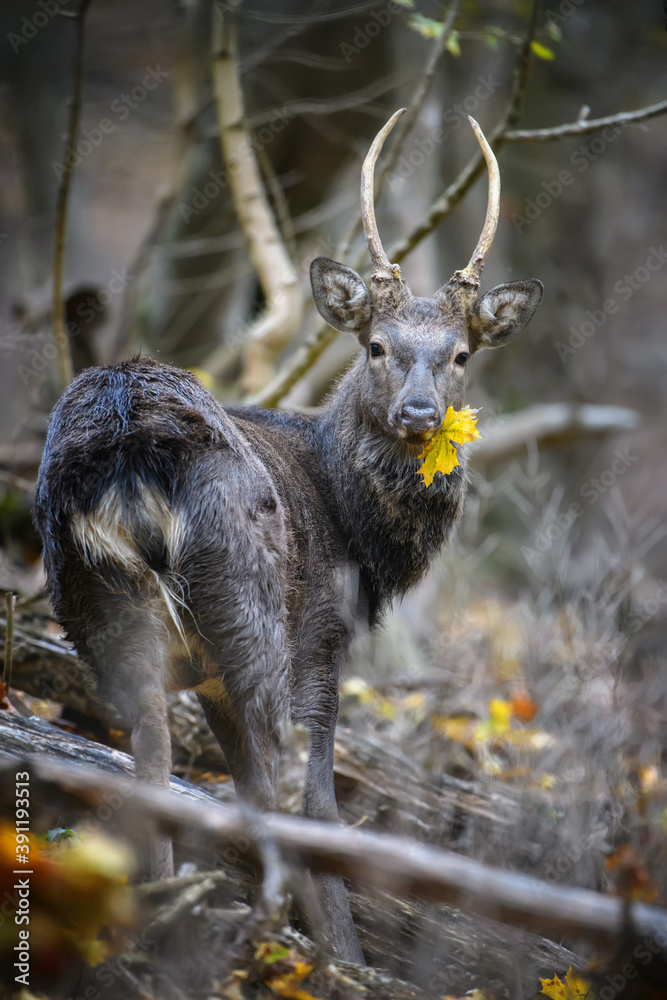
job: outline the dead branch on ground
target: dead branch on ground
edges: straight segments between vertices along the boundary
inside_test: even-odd
[[[625,900],[586,890],[548,885],[530,876],[507,872],[451,852],[398,838],[394,835],[343,829],[334,824],[281,815],[264,815],[263,824],[280,851],[299,858],[309,869],[339,873],[403,896],[442,902],[536,933],[553,932],[613,946],[627,930],[627,913],[637,934],[655,937],[667,934],[667,912],[646,904],[628,904]],[[128,798],[126,783],[97,770],[32,756],[27,761],[32,781],[47,789],[56,801],[61,796],[94,811],[113,793],[121,798],[120,812],[127,812],[129,828],[143,826],[147,818],[160,824],[170,834],[192,835],[192,830],[214,845],[247,843],[247,851],[239,851],[255,861],[259,860],[258,842],[241,809],[193,800],[184,816],[181,797],[169,790],[137,783]],[[0,790],[7,803],[14,800],[15,769],[13,765],[2,772]]]

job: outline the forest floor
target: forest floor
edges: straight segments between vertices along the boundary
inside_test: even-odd
[[[14,884],[16,772],[30,772],[31,867],[30,982],[20,997],[150,998],[335,997],[534,997],[667,998],[667,789],[664,752],[667,683],[656,656],[618,627],[619,616],[591,612],[591,603],[557,607],[483,597],[444,607],[428,638],[402,654],[406,667],[372,683],[362,649],[342,683],[335,774],[341,820],[353,833],[297,822],[308,746],[303,732],[291,732],[281,779],[281,816],[262,821],[239,812],[224,760],[192,694],[173,695],[170,709],[175,779],[164,800],[130,784],[129,738],[111,708],[98,697],[87,668],[70,650],[42,599],[19,598],[13,617],[13,665],[0,712],[0,868],[8,889]],[[305,937],[298,915],[308,903],[307,867],[341,871],[348,877],[352,907],[368,968],[336,963],[316,931]],[[135,884],[150,830],[157,821],[174,836],[177,877],[169,882]],[[18,939],[10,908],[3,907],[0,949],[8,959]],[[5,995],[12,996],[14,975],[5,975]],[[390,622],[381,642],[395,639]]]

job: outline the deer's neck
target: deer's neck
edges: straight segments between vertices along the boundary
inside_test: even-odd
[[[365,404],[362,366],[357,363],[344,379],[322,415],[321,424],[323,446],[322,461],[331,486],[337,514],[353,555],[359,561],[363,583],[369,594],[372,610],[379,611],[395,596],[403,593],[423,576],[431,560],[447,539],[461,510],[465,491],[465,467],[459,466],[447,477],[437,476],[431,487],[425,487],[421,476],[417,476],[419,450],[387,435],[379,421]]]

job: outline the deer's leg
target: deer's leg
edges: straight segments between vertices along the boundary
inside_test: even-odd
[[[164,686],[156,677],[144,675],[142,681],[135,685],[136,701],[135,719],[132,729],[132,748],[135,761],[135,773],[137,780],[168,787],[171,773],[171,743]],[[150,863],[152,880],[173,877],[174,871],[172,842],[170,838],[156,833],[152,839]]]
[[[85,571],[71,591],[79,596],[79,606],[69,609],[75,624],[70,631],[80,654],[92,667],[103,695],[109,699],[132,730],[131,737],[136,779],[168,787],[171,773],[171,747],[165,691],[169,636],[158,606],[153,605],[138,593],[113,593],[100,582],[95,574]],[[173,876],[173,852],[170,838],[156,833],[150,844],[150,875],[154,880]]]
[[[198,697],[209,725],[224,753],[238,796],[260,811],[273,811],[276,807],[276,784],[282,725],[265,725],[263,719],[256,724],[252,733],[243,732],[244,705],[232,707],[227,698],[206,696],[198,692]],[[266,718],[275,717],[274,706],[268,705]]]
[[[336,823],[338,815],[334,784],[334,742],[338,711],[338,680],[340,668],[346,657],[349,641],[349,634],[344,624],[329,621],[329,633],[320,636],[319,650],[337,650],[333,660],[321,652],[300,673],[301,694],[295,719],[310,728],[311,741],[304,800],[304,815]],[[360,964],[365,962],[351,914],[347,892],[342,877],[318,872],[313,878],[321,908],[329,926],[329,935],[339,959]]]
[[[333,766],[335,729],[338,704],[337,692],[329,697],[328,704],[333,714],[332,721],[324,725],[310,724],[311,747],[306,782],[304,808],[305,816],[335,822],[339,819],[335,795]],[[342,877],[326,873],[316,873],[313,878],[320,904],[329,925],[330,936],[340,960],[365,964],[363,955],[351,914],[347,892]]]

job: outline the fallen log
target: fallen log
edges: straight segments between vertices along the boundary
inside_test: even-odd
[[[553,942],[506,928],[492,920],[465,915],[448,905],[392,896],[388,887],[376,888],[364,883],[362,870],[351,886],[352,907],[367,959],[397,978],[410,980],[434,996],[484,985],[500,991],[520,981],[526,996],[534,992],[537,974],[548,975],[577,963],[576,955]],[[14,803],[13,779],[20,762],[30,759],[33,829],[43,831],[54,825],[90,826],[91,816],[109,834],[119,833],[140,847],[150,834],[152,811],[143,807],[143,788],[130,780],[134,766],[129,755],[58,730],[45,722],[0,712],[0,758],[5,763],[0,778],[0,813],[11,820]],[[248,861],[252,861],[252,845],[245,832],[239,837],[208,836],[191,811],[199,803],[219,819],[227,816],[210,793],[173,777],[171,784],[173,817],[178,813],[178,823],[167,822],[174,838],[177,867],[185,860],[202,868],[223,869],[226,877],[218,888],[219,904],[230,908],[247,899],[254,882]],[[370,788],[380,780],[381,746],[371,746],[366,753],[366,764],[372,777]],[[230,783],[216,787],[216,793],[234,798]],[[306,854],[296,866],[296,878],[301,880]],[[522,958],[520,970],[514,958],[519,947]],[[391,840],[402,850],[406,842],[395,837]],[[392,768],[391,750],[383,758]],[[409,801],[403,786],[403,800]]]
[[[625,900],[587,890],[549,885],[529,876],[500,870],[463,856],[391,835],[344,829],[330,823],[272,814],[261,819],[280,851],[299,858],[309,868],[344,874],[398,895],[442,902],[536,933],[551,932],[613,946],[627,928],[628,915],[639,934],[667,941],[667,912],[645,904],[633,904],[629,912]],[[119,812],[125,812],[129,821],[152,819],[171,835],[198,832],[203,840],[219,844],[234,842],[237,852],[257,861],[257,838],[244,810],[193,797],[184,816],[182,796],[171,790],[136,783],[128,796],[127,782],[101,770],[32,755],[25,759],[33,780],[91,810],[100,806],[104,793],[120,798]],[[0,777],[0,792],[6,805],[14,800],[13,768],[5,766]]]

